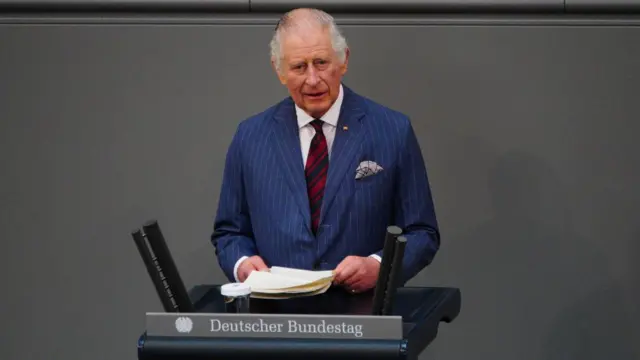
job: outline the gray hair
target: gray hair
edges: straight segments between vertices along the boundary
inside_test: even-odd
[[[281,60],[282,60],[281,43],[284,33],[295,28],[308,27],[319,27],[328,28],[331,39],[332,46],[340,61],[344,62],[346,58],[346,53],[348,46],[346,39],[341,33],[332,16],[322,10],[314,9],[303,8],[290,11],[283,15],[279,21],[270,44],[271,58],[274,60],[276,69],[280,70]]]

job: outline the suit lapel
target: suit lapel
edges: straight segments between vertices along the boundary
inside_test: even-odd
[[[365,114],[364,107],[359,97],[344,85],[343,88],[345,92],[344,97],[331,154],[328,176],[322,205],[320,223],[322,223],[326,216],[346,175],[350,174],[354,176],[355,163],[358,158],[360,144],[365,137],[365,132],[361,122],[362,118]]]
[[[311,232],[311,226],[309,204],[304,173],[304,166],[302,160],[298,126],[296,120],[295,109],[293,101],[290,98],[285,100],[276,110],[274,117],[276,125],[271,137],[273,140],[281,160],[278,163],[285,175],[284,177],[287,181],[292,191],[293,196],[299,207],[307,228]]]

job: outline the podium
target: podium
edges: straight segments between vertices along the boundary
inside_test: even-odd
[[[138,343],[138,360],[149,360],[234,359],[238,360],[279,359],[327,359],[331,360],[352,359],[417,359],[419,354],[435,339],[441,322],[450,323],[458,316],[461,304],[461,295],[459,289],[440,287],[398,287],[391,317],[401,317],[401,339],[360,339],[354,336],[350,338],[326,338],[324,334],[314,334],[304,337],[281,338],[276,335],[263,337],[187,336],[181,335],[174,329],[168,329],[167,333],[159,335],[142,334]],[[314,296],[282,300],[251,299],[251,313],[271,315],[282,321],[287,320],[287,315],[312,314],[320,320],[325,318],[338,319],[344,318],[346,323],[355,322],[361,317],[368,320],[374,317],[370,316],[373,299],[373,292],[352,295],[340,288],[331,287],[326,293]],[[209,320],[225,312],[224,302],[217,285],[201,285],[193,288],[190,293],[196,312]],[[173,312],[171,321],[186,315]],[[374,321],[364,325],[377,326]],[[374,316],[378,318],[386,318],[387,316]],[[171,330],[176,333],[172,337]]]
[[[131,233],[163,305],[164,312],[146,313],[146,329],[138,340],[137,352],[139,360],[202,360],[206,359],[261,360],[310,360],[399,359],[414,360],[436,338],[440,324],[452,322],[459,315],[461,304],[460,289],[443,287],[398,287],[399,277],[406,238],[402,237],[400,229],[392,226],[388,228],[378,281],[373,290],[364,293],[352,294],[339,287],[331,287],[324,293],[318,295],[280,299],[251,298],[249,313],[229,313],[220,290],[221,285],[199,285],[187,291],[176,267],[157,222],[152,221]]]

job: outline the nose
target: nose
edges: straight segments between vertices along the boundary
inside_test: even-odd
[[[317,72],[313,66],[309,66],[311,67],[308,67],[308,73],[306,79],[306,84],[310,86],[311,87],[313,87],[317,85],[319,81],[319,77],[317,73]]]

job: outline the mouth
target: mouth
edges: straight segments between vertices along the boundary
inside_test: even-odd
[[[312,100],[316,100],[321,98],[327,93],[325,92],[311,92],[309,93],[305,93],[305,96],[310,99]]]

